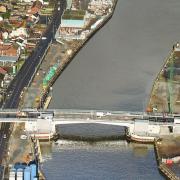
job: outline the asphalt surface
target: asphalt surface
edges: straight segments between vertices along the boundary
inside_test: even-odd
[[[39,63],[41,58],[43,57],[44,53],[48,46],[54,38],[55,33],[58,28],[61,21],[61,15],[62,15],[65,4],[65,0],[61,0],[61,3],[56,6],[52,21],[48,27],[46,31],[43,36],[44,37],[46,37],[46,39],[41,39],[38,44],[36,48],[33,53],[29,56],[21,69],[10,85],[7,90],[7,98],[4,104],[4,108],[16,108],[18,107],[19,99],[21,93],[24,87],[26,87],[31,79],[31,78],[36,70],[36,68]]]
[[[58,2],[57,0],[57,4],[55,7],[53,17],[51,22],[47,28],[47,29],[43,35],[43,37],[47,37],[46,38],[45,40],[44,38],[40,40],[32,54],[27,58],[24,64],[21,69],[11,83],[7,90],[6,99],[3,106],[4,109],[9,109],[18,108],[21,93],[23,89],[23,88],[27,86],[35,72],[38,64],[43,56],[45,51],[50,43],[54,40],[55,33],[59,26],[61,22],[61,17],[63,13],[63,11],[66,5],[66,1],[64,0],[59,0]],[[11,132],[10,127],[11,129],[12,124],[10,123],[2,123],[0,131],[0,163],[1,165],[3,159],[6,154],[8,142]],[[2,179],[2,174],[0,171],[0,179]]]

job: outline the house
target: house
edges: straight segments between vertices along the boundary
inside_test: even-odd
[[[23,37],[18,37],[16,40],[16,44],[18,44],[22,50],[23,49],[26,47],[27,42],[28,41],[22,38]]]
[[[42,8],[42,4],[43,2],[37,0],[37,1],[34,2],[30,10],[28,10],[28,14],[31,15],[38,13],[39,13],[41,8]]]
[[[36,1],[34,0],[21,0],[21,2],[30,3]]]
[[[5,6],[1,5],[0,6],[0,13],[6,13],[7,12],[7,8]]]
[[[9,35],[10,38],[17,37],[26,37],[27,39],[28,35],[26,28],[21,27],[19,28],[15,29],[17,30],[12,30],[12,31]]]
[[[91,0],[89,4],[88,5],[88,10],[91,11],[96,15],[103,15],[107,14],[112,7],[113,5],[112,0]]]
[[[7,40],[8,38],[8,31],[7,33],[6,31],[2,33],[2,38],[3,40]]]
[[[0,68],[0,74],[2,74],[4,75],[8,72],[6,70],[1,67]]]
[[[38,13],[36,13],[32,15],[31,14],[30,18],[35,24],[39,21],[40,17]]]
[[[20,53],[20,48],[18,47],[13,46],[13,44],[7,44],[1,43],[0,46],[0,62],[7,63],[5,62],[9,62],[13,63],[15,62],[19,59]]]

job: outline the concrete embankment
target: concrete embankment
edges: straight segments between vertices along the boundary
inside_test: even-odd
[[[50,91],[50,87],[53,85],[56,80],[65,69],[68,65],[73,59],[76,55],[84,46],[96,32],[104,26],[112,17],[118,1],[116,0],[114,0],[114,3],[112,8],[112,12],[108,14],[108,15],[104,17],[103,21],[93,30],[89,33],[85,39],[86,40],[78,41],[74,41],[74,44],[68,45],[70,44],[62,45],[62,44],[58,46],[61,46],[60,51],[64,50],[64,48],[66,52],[61,58],[61,62],[57,68],[55,75],[52,78],[48,83],[46,87],[42,91],[40,99],[41,99],[39,104],[37,108],[41,107],[43,105],[44,107],[44,102],[48,102],[46,100],[47,96],[48,97],[47,95]],[[46,108],[50,102],[50,100],[48,104],[46,103]]]

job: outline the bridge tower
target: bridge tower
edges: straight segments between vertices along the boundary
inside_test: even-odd
[[[54,123],[52,118],[46,119],[41,118],[37,119],[37,121],[29,121],[25,122],[25,130],[27,131],[29,135],[34,137],[34,136],[39,139],[51,139],[53,135],[54,135],[56,131],[55,130],[55,123]]]

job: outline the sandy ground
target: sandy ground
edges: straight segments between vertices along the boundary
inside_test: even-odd
[[[162,157],[165,158],[169,158],[177,156],[180,156],[180,136],[175,138],[171,137],[162,138],[164,139],[162,140],[160,145],[159,146],[159,151]]]
[[[9,149],[10,155],[9,160],[9,164],[14,164],[18,162],[27,162],[29,161],[31,157],[29,153],[31,153],[31,147],[30,140],[26,140],[20,139],[20,136],[25,133],[23,133],[24,125],[24,123],[20,123],[22,124],[16,124],[14,125],[14,129],[11,136],[9,143]]]
[[[51,67],[56,64],[58,64],[59,68],[57,68],[61,71],[67,63],[72,59],[68,58],[72,56],[67,54],[68,49],[75,50],[81,45],[81,41],[75,41],[73,42],[63,42],[66,44],[64,45],[57,43],[55,43],[51,45],[44,60],[43,60],[41,65],[33,81],[28,89],[28,90],[25,91],[24,96],[21,102],[21,106],[25,108],[29,108],[33,107],[34,108],[38,108],[40,104],[42,106],[41,98],[44,93],[45,93],[45,89],[43,86],[43,80],[48,72],[49,72],[50,67]]]

